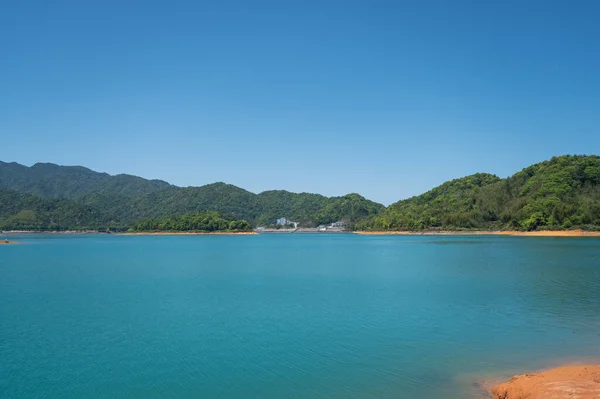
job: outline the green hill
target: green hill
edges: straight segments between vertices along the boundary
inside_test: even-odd
[[[419,230],[435,228],[448,229],[519,229],[524,230],[547,229],[565,229],[577,227],[588,229],[600,229],[600,156],[560,156],[528,167],[508,178],[503,179],[487,174],[477,174],[448,182],[422,195],[397,202],[378,215],[361,222],[356,228],[379,230]]]
[[[356,194],[330,198],[315,194],[302,193],[298,194],[285,191],[269,191],[258,194],[254,194],[235,186],[222,183],[215,183],[206,186],[182,188],[173,187],[143,196],[130,198],[121,196],[95,194],[79,197],[77,202],[103,211],[107,221],[115,225],[127,225],[145,218],[161,218],[172,215],[179,215],[202,211],[211,211],[229,215],[241,220],[246,220],[254,226],[272,226],[278,218],[285,217],[290,220],[297,222],[302,226],[314,226],[343,220],[351,224],[366,216],[377,214],[384,209],[383,205],[368,200]]]
[[[316,215],[314,219],[315,224],[328,224],[340,220],[348,221],[351,226],[360,221],[372,215],[377,215],[385,209],[382,205],[369,200],[356,193],[352,193],[341,197],[337,197],[329,198],[325,205]]]
[[[106,218],[102,211],[79,202],[67,199],[45,199],[28,194],[0,188],[0,230],[54,230],[77,229],[98,229],[104,225]]]
[[[96,228],[127,229],[143,220],[163,220],[170,217],[216,211],[221,219],[230,221],[245,220],[253,226],[270,226],[281,216],[307,227],[343,220],[352,228],[372,230],[481,229],[518,229],[522,230],[579,228],[600,230],[600,156],[561,156],[528,167],[510,177],[503,179],[491,174],[480,173],[447,182],[421,195],[397,202],[386,208],[357,194],[350,194],[340,197],[327,197],[317,194],[271,191],[255,194],[235,186],[223,183],[216,183],[198,187],[176,187],[164,182],[125,175],[112,176],[80,167],[65,167],[52,164],[37,164],[29,168],[15,163],[0,163],[0,229],[69,229]]]
[[[114,229],[125,229],[144,219],[161,219],[167,217],[202,212],[216,212],[238,220],[246,220],[253,225],[273,225],[278,218],[285,217],[305,227],[342,220],[351,224],[363,217],[375,214],[383,210],[383,206],[355,194],[330,198],[317,194],[271,191],[255,194],[235,186],[223,183],[214,183],[199,187],[176,187],[164,182],[144,179],[127,175],[112,176],[80,167],[65,167],[52,164],[37,164],[29,168],[15,163],[0,163],[0,188],[7,197],[10,204],[0,215],[0,229],[25,229],[26,225],[33,229],[110,227]],[[22,211],[28,211],[29,218],[27,224],[15,219],[15,215]],[[78,218],[72,218],[69,209],[77,210]],[[23,194],[18,199],[12,195]]]
[[[114,176],[104,173],[96,172],[82,166],[61,166],[50,163],[37,163],[30,168],[16,163],[6,163],[0,161],[0,188],[22,192],[45,198],[75,198],[84,194],[98,193],[131,196],[137,196],[146,194],[169,187],[168,183],[158,180],[148,180],[135,176],[122,174]]]

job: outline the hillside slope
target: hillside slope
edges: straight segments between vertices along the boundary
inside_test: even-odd
[[[369,230],[490,229],[528,230],[581,228],[591,230],[600,230],[600,156],[562,156],[530,166],[504,180],[492,174],[480,173],[447,182],[421,195],[397,202],[386,208],[357,194],[334,197],[277,190],[255,194],[235,186],[223,183],[214,183],[199,187],[176,187],[163,182],[125,175],[111,176],[80,167],[62,167],[51,164],[37,164],[30,168],[17,164],[0,163],[0,228],[62,229],[110,227],[114,229],[127,228],[144,219],[157,219],[200,212],[216,212],[236,220],[246,220],[253,226],[274,224],[277,218],[285,217],[307,227],[343,220],[352,228]]]
[[[528,167],[508,178],[503,179],[487,174],[478,174],[447,182],[422,195],[397,202],[378,215],[360,223],[357,228],[377,230],[418,230],[435,228],[448,229],[520,229],[525,230],[548,229],[564,229],[576,227],[587,229],[596,229],[600,227],[600,156],[571,156],[567,155],[554,158]]]
[[[43,198],[66,198],[71,199],[83,195],[95,193],[129,196],[136,196],[143,195],[170,187],[168,183],[158,180],[148,180],[135,176],[123,174],[112,176],[108,174],[96,172],[81,166],[62,166],[50,163],[37,163],[30,167],[14,163],[0,162],[0,188],[27,193]]]
[[[34,196],[30,194],[0,188],[0,230],[54,230],[77,229],[98,229],[105,225],[106,217],[101,210],[69,199],[46,199]]]
[[[356,194],[330,198],[317,194],[271,191],[255,194],[235,186],[219,182],[199,187],[177,187],[161,181],[144,179],[128,175],[111,176],[107,174],[95,172],[83,167],[70,167],[51,164],[37,164],[29,168],[15,163],[0,163],[0,189],[10,205],[0,213],[0,229],[24,229],[26,225],[33,229],[108,227],[115,229],[124,229],[144,219],[156,219],[199,212],[216,212],[249,222],[253,225],[273,225],[277,219],[283,217],[298,222],[303,226],[310,226],[342,220],[352,224],[363,217],[373,215],[383,210],[384,206],[368,200]],[[14,217],[21,211],[27,211],[28,218],[26,222]],[[77,212],[78,218],[71,218],[73,212]]]

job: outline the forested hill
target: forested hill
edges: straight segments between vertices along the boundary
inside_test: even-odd
[[[0,161],[0,188],[22,192],[45,198],[74,198],[86,194],[99,193],[129,196],[139,196],[170,187],[169,183],[158,180],[148,180],[135,176],[123,174],[112,176],[108,174],[96,172],[82,166],[61,166],[50,163],[37,163],[30,167],[24,166],[17,163],[6,163]]]
[[[29,168],[15,163],[0,163],[0,230],[19,229],[128,229],[143,220],[159,220],[180,215],[196,215],[203,212],[216,212],[225,220],[247,221],[253,227],[273,225],[276,219],[283,217],[308,227],[343,220],[352,228],[370,230],[482,229],[517,229],[521,230],[581,228],[600,230],[600,156],[561,156],[528,167],[510,177],[502,179],[494,175],[481,173],[450,181],[421,195],[398,202],[386,208],[357,194],[329,198],[318,194],[271,191],[255,194],[224,182],[197,187],[180,188],[158,180],[149,180],[127,175],[112,176],[80,167],[66,167],[49,164],[37,164]]]
[[[398,202],[387,208],[384,212],[360,222],[357,228],[379,230],[419,230],[435,228],[446,229],[518,229],[522,230],[583,228],[588,229],[600,229],[600,156],[560,156],[528,167],[508,178],[501,179],[496,176],[487,174],[477,174],[448,182],[422,195]]]
[[[246,220],[254,226],[275,224],[276,219],[283,217],[299,223],[303,226],[311,226],[343,220],[350,224],[382,211],[384,207],[357,194],[351,194],[341,197],[327,197],[316,194],[302,193],[298,194],[285,191],[271,191],[255,194],[235,186],[223,183],[214,183],[199,187],[177,187],[158,180],[146,180],[135,176],[123,175],[112,176],[80,167],[70,167],[51,164],[37,164],[29,168],[15,163],[0,163],[0,229],[70,229],[99,228],[126,229],[144,219],[160,219],[171,216],[210,211],[240,220]]]

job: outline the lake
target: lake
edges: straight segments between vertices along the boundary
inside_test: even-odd
[[[250,236],[86,236],[46,235],[14,237],[24,245],[0,246],[0,398],[199,398],[268,399],[471,398],[479,395],[477,382],[572,361],[598,361],[600,357],[600,239],[474,236],[361,236],[349,234],[266,234]]]

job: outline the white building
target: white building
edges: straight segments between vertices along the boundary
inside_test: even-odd
[[[284,217],[277,219],[276,222],[277,225],[286,226],[288,223],[287,219]]]

